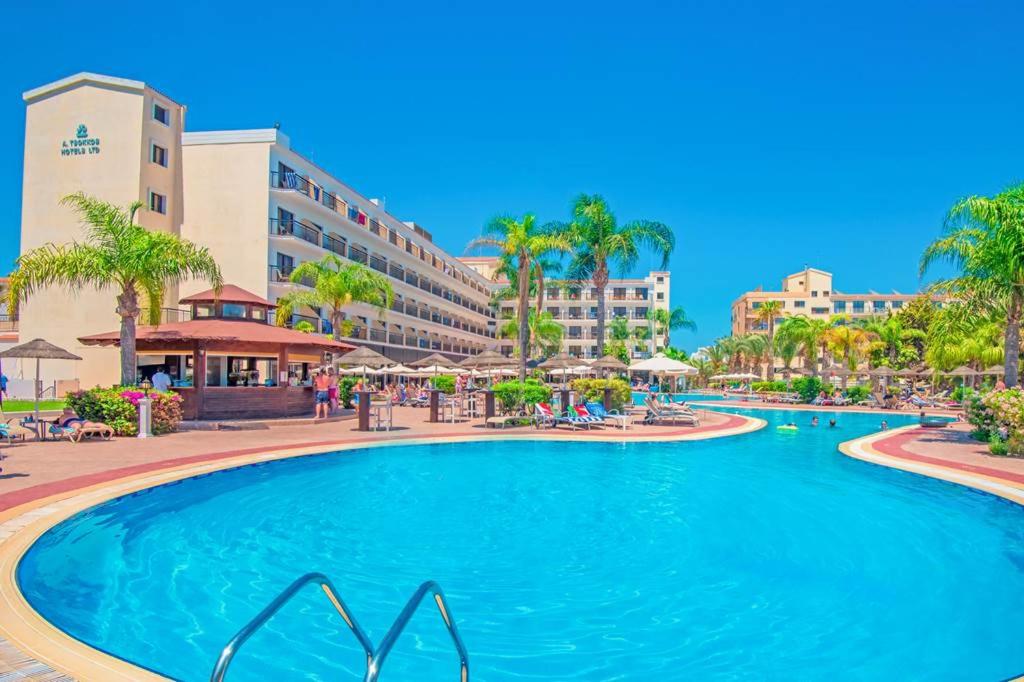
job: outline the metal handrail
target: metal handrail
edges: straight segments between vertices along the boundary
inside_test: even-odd
[[[211,682],[222,682],[229,666],[241,646],[304,587],[310,583],[318,582],[326,595],[360,643],[367,657],[367,679],[369,679],[370,669],[374,656],[372,643],[345,604],[329,579],[323,573],[313,572],[304,575],[295,581],[239,631],[222,650],[211,676]]]
[[[370,660],[364,682],[376,682],[385,660],[409,621],[427,594],[431,592],[451,637],[460,659],[460,682],[468,682],[469,678],[468,656],[463,642],[459,634],[446,599],[439,585],[433,581],[427,581],[422,584],[409,600],[383,639]]]

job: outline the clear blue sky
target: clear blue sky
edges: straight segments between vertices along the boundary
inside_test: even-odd
[[[759,284],[775,287],[782,276],[808,264],[835,272],[837,290],[916,290],[919,251],[939,231],[945,209],[962,194],[995,192],[1024,175],[1023,2],[716,2],[699,3],[384,3],[248,3],[214,9],[199,3],[20,3],[7,6],[1,33],[8,66],[0,88],[0,126],[7,144],[0,168],[0,267],[10,268],[18,250],[25,90],[82,70],[145,80],[188,106],[189,130],[268,127],[279,121],[295,146],[368,196],[384,196],[392,213],[432,229],[437,242],[455,254],[496,213],[533,211],[543,220],[564,218],[576,193],[602,193],[621,219],[648,218],[667,222],[677,233],[672,300],[697,320],[700,332],[674,334],[673,342],[690,350],[728,332],[729,304],[738,294]]]

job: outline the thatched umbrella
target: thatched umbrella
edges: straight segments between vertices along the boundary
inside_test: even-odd
[[[18,345],[0,353],[0,358],[36,359],[34,390],[34,403],[35,423],[38,437],[42,439],[42,433],[40,421],[40,363],[41,359],[62,360],[81,360],[82,358],[39,338],[26,343]]]
[[[352,367],[362,367],[364,370],[362,374],[365,381],[367,375],[366,368],[380,368],[392,364],[392,361],[381,354],[367,347],[360,347],[343,355],[338,358],[338,364],[343,366]]]
[[[549,371],[562,370],[562,381],[563,387],[565,382],[565,377],[569,370],[581,365],[578,359],[571,356],[566,352],[561,352],[539,363],[538,367]]]
[[[453,363],[451,359],[438,353],[433,353],[418,360],[409,363],[409,366],[415,368],[425,368],[433,366],[442,366],[446,367],[452,365]]]
[[[904,378],[915,377],[921,375],[920,371],[909,367],[907,368],[901,369],[895,372],[895,376]]]
[[[460,363],[460,367],[485,371],[489,379],[492,378],[492,370],[502,368],[511,367],[514,363],[513,359],[505,356],[494,350],[485,350],[478,354],[470,357]]]
[[[608,354],[590,364],[591,367],[595,369],[622,371],[628,369],[628,365],[615,356],[610,354]]]
[[[338,362],[339,365],[354,367],[364,365],[369,367],[378,368],[392,364],[394,362],[381,354],[367,347],[359,347],[339,357]]]
[[[984,370],[979,374],[994,376],[1001,376],[1005,374],[1005,368],[1000,365],[993,365]]]

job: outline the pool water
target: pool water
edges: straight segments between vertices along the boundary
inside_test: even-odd
[[[997,497],[843,457],[835,445],[878,428],[879,415],[817,412],[823,423],[835,415],[839,426],[811,428],[809,412],[761,411],[769,427],[746,435],[704,442],[639,444],[520,441],[383,448],[296,459],[222,472],[121,498],[80,514],[42,536],[22,561],[17,575],[26,597],[40,613],[75,638],[179,680],[205,680],[227,639],[296,577],[314,569],[330,575],[360,622],[377,643],[419,582],[434,578],[443,586],[469,652],[473,680],[999,680],[1024,671],[1024,510]],[[364,663],[350,633],[318,588],[309,587],[241,649],[227,680],[360,680]],[[401,638],[380,679],[390,681],[456,680],[458,660],[435,609],[427,602]],[[778,432],[774,425],[794,421],[801,427],[794,433]],[[905,418],[887,414],[893,427]]]
[[[662,401],[669,399],[673,402],[679,403],[683,402],[714,401],[729,400],[733,397],[722,394],[688,393],[669,393],[667,394],[658,394],[658,400]],[[633,404],[637,406],[643,406],[648,393],[644,392],[632,391],[632,396]]]

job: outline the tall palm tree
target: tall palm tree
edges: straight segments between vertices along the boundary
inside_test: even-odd
[[[17,258],[17,269],[11,274],[7,305],[12,311],[38,289],[56,285],[71,291],[86,287],[117,290],[117,313],[120,317],[121,384],[134,385],[136,378],[136,319],[141,315],[140,298],[144,299],[148,324],[158,324],[167,287],[186,279],[203,279],[217,289],[223,284],[220,269],[207,249],[167,232],[151,231],[133,222],[142,203],[135,202],[124,208],[81,193],[64,196],[60,203],[79,214],[86,234],[85,241],[63,245],[48,244],[30,251]]]
[[[1024,305],[1024,181],[992,197],[970,196],[955,203],[948,213],[945,223],[945,234],[928,246],[922,255],[920,265],[922,276],[935,262],[947,261],[959,269],[959,276],[938,281],[931,287],[933,291],[951,294],[981,311],[1001,311],[1005,312],[1004,349],[1005,384],[1011,388],[1019,383],[1020,326]]]
[[[829,329],[824,336],[831,352],[851,370],[856,370],[860,362],[864,359],[876,337],[871,333],[862,328],[852,325],[839,325]]]
[[[514,268],[518,290],[516,319],[519,325],[518,339],[519,347],[519,381],[526,379],[526,364],[529,359],[529,300],[531,275],[537,279],[537,287],[543,296],[543,282],[537,275],[538,264],[554,253],[566,253],[572,248],[572,243],[567,235],[558,230],[538,227],[534,214],[526,214],[521,221],[509,216],[500,216],[491,220],[484,228],[484,235],[471,241],[467,246],[467,251],[480,247],[498,249],[499,255],[495,276]],[[542,297],[537,303],[542,306]]]
[[[770,381],[774,376],[774,349],[775,321],[784,308],[782,302],[775,300],[763,301],[755,313],[755,318],[759,321],[767,324],[767,350],[768,356],[767,377]]]
[[[676,329],[685,329],[691,331],[696,331],[697,327],[696,323],[688,317],[684,308],[680,306],[669,310],[661,308],[656,308],[649,310],[647,316],[650,326],[658,325],[652,331],[651,338],[653,339],[657,336],[663,336],[664,346],[670,347],[670,331]]]
[[[614,266],[623,271],[628,271],[634,268],[639,258],[639,248],[644,245],[661,257],[661,267],[666,268],[675,244],[675,238],[671,229],[663,223],[646,220],[636,220],[620,225],[601,196],[583,194],[574,201],[571,221],[567,224],[554,224],[552,228],[569,235],[574,245],[574,253],[567,269],[568,278],[579,282],[590,281],[596,289],[598,314],[596,331],[598,348],[603,348],[605,342],[606,288],[610,278],[610,268]]]
[[[884,354],[886,363],[890,368],[899,369],[901,355],[904,348],[911,345],[912,340],[922,339],[927,335],[920,330],[904,327],[901,318],[893,314],[885,318],[869,318],[860,322],[860,326],[877,337],[880,351]]]
[[[366,303],[377,308],[380,315],[392,305],[394,294],[388,277],[357,263],[347,263],[334,254],[327,254],[319,261],[306,261],[297,266],[290,275],[290,280],[297,283],[305,280],[312,281],[312,289],[291,291],[277,300],[276,323],[280,326],[286,326],[296,311],[304,306],[314,308],[327,307],[334,339],[341,337],[346,326],[343,321],[343,308],[355,302]]]
[[[728,352],[721,344],[717,342],[706,349],[706,355],[714,370],[712,374],[717,374],[722,371],[728,358]]]
[[[555,320],[550,312],[538,313],[531,308],[528,312],[529,344],[528,355],[553,355],[559,351],[564,333],[564,327]],[[504,338],[518,339],[520,331],[519,321],[513,317],[508,319],[499,331]]]

